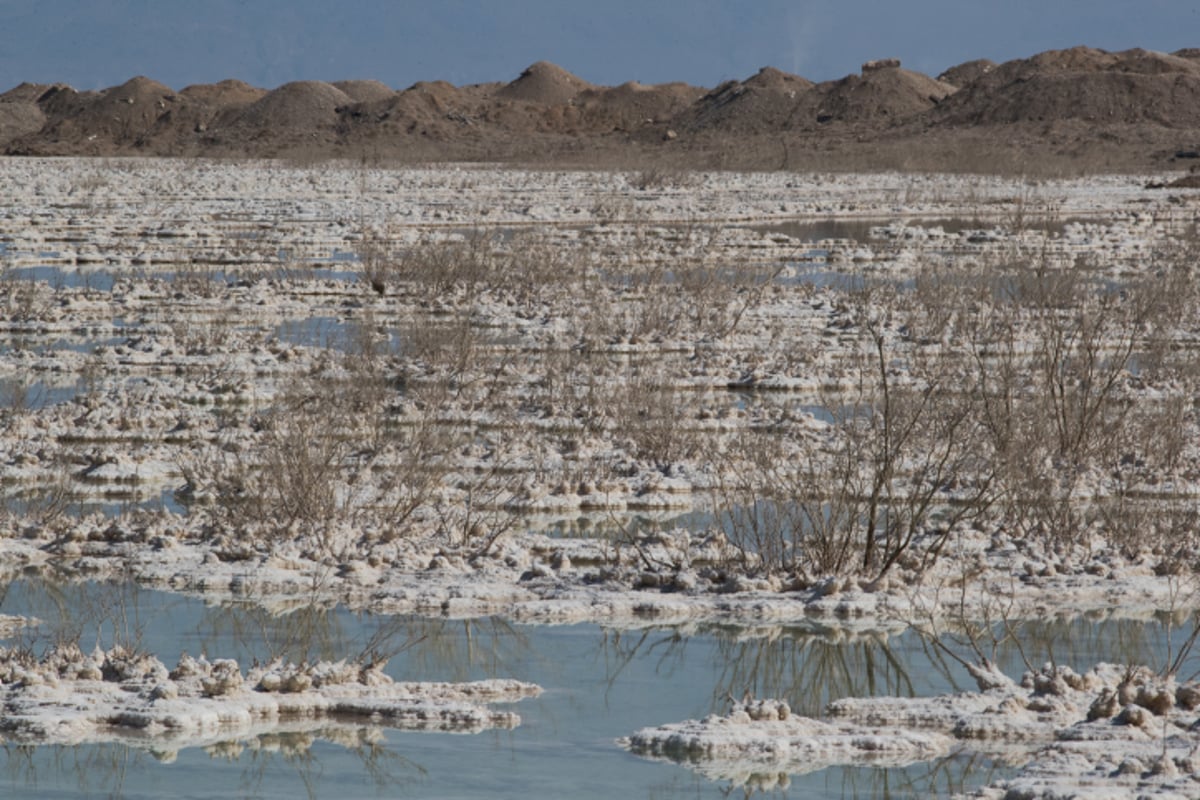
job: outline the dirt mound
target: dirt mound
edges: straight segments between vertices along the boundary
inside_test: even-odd
[[[0,147],[6,146],[10,142],[23,136],[34,134],[41,130],[47,121],[45,115],[35,102],[19,100],[6,100],[0,97]]]
[[[80,92],[66,84],[54,84],[44,88],[43,92],[37,96],[35,102],[49,120],[60,120],[81,114],[101,94],[94,91]]]
[[[698,131],[705,130],[744,134],[762,133],[787,129],[794,126],[797,110],[802,107],[802,100],[808,97],[815,88],[811,81],[773,68],[764,68],[746,81],[728,81],[702,96],[694,105],[675,120],[675,126],[687,130]]]
[[[400,96],[425,98],[434,108],[446,111],[457,108],[470,101],[466,93],[449,82],[443,81],[422,81],[414,84],[402,92]]]
[[[53,85],[24,82],[17,86],[0,95],[0,102],[29,102],[36,103],[40,97],[53,87]]]
[[[336,81],[332,85],[350,97],[355,102],[372,102],[386,99],[394,95],[395,91],[382,82],[375,80],[347,80],[345,81]]]
[[[581,92],[594,88],[590,83],[549,62],[540,61],[527,68],[519,77],[496,92],[496,97],[507,100],[514,100],[543,105],[559,105],[568,103]]]
[[[1114,53],[1079,46],[1068,50],[1046,52],[1023,60],[1010,61],[986,73],[940,107],[934,116],[939,125],[969,126],[1078,120],[1090,123],[1124,124],[1150,123],[1167,127],[1200,126],[1200,61],[1138,49]]]
[[[901,68],[897,62],[878,64],[865,64],[861,75],[851,75],[839,80],[818,85],[809,99],[810,119],[822,125],[834,122],[859,124],[864,123],[888,125],[895,124],[930,110],[956,92],[955,87],[922,74]]]
[[[671,83],[655,85],[645,85],[635,82],[628,82],[616,87],[584,90],[574,101],[583,110],[583,118],[592,126],[598,129],[627,130],[646,124],[666,122],[689,107],[704,94],[704,89],[683,83]]]
[[[1006,73],[1025,74],[1062,72],[1073,73],[1128,72],[1143,74],[1164,74],[1178,72],[1192,72],[1197,68],[1189,59],[1178,54],[1172,55],[1138,48],[1116,52],[1081,46],[1064,50],[1045,51],[1028,58],[1007,62],[1001,66]]]
[[[141,147],[149,152],[166,155],[175,153],[192,154],[200,152],[212,138],[214,133],[221,130],[242,111],[265,95],[266,91],[237,80],[225,80],[218,83],[190,85],[179,92],[176,101],[157,119],[152,127],[141,139]]]
[[[773,67],[762,67],[754,76],[744,81],[743,85],[755,89],[785,91],[805,91],[813,87],[815,83],[798,75],[782,71]]]
[[[707,90],[685,84],[594,86],[553,64],[538,61],[512,82],[456,86],[443,81],[422,82],[398,92],[372,80],[288,83],[270,92],[233,80],[178,91],[141,77],[101,92],[79,92],[67,85],[22,84],[0,95],[0,150],[27,155],[162,155],[222,157],[369,158],[415,162],[456,160],[517,162],[547,166],[642,168],[646,165],[740,169],[871,168],[1055,171],[1167,168],[1173,154],[1200,141],[1200,48],[1167,54],[1143,50],[1114,52],[1078,46],[996,65],[983,59],[949,68],[938,80],[902,68],[896,58],[867,62],[860,73],[818,85],[774,68]]]
[[[263,89],[255,87],[237,79],[229,79],[213,84],[198,84],[187,86],[179,94],[188,101],[224,111],[247,106],[263,97],[267,92]]]
[[[47,120],[39,135],[50,144],[43,152],[64,152],[107,153],[111,148],[130,147],[136,150],[145,146],[147,135],[162,117],[178,106],[181,97],[164,85],[140,75],[120,85],[97,92],[78,92],[66,85],[55,85],[43,92],[36,102]]]
[[[457,124],[469,124],[470,118],[464,109],[463,97],[456,88],[446,82],[426,83],[422,82],[400,92],[392,92],[388,97],[358,104],[342,110],[342,118],[356,133],[370,138],[372,128],[378,128],[378,134],[385,137],[408,134],[426,136],[442,141]]]
[[[972,83],[980,77],[996,68],[997,64],[989,59],[977,59],[953,66],[938,76],[937,80],[958,88],[964,87]]]
[[[53,86],[25,82],[0,95],[0,148],[18,138],[36,133],[42,129],[47,120],[45,113],[36,103]]]
[[[354,105],[354,101],[349,95],[330,84],[317,81],[298,81],[285,84],[271,91],[244,109],[232,122],[232,126],[257,130],[276,130],[280,132],[315,129],[334,125],[338,118],[337,110],[345,106]]]

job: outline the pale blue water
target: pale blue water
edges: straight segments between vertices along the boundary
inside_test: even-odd
[[[850,695],[935,693],[971,685],[960,668],[910,633],[890,639],[836,639],[804,625],[757,632],[728,625],[617,631],[590,624],[551,627],[516,625],[497,619],[458,621],[384,617],[308,607],[278,617],[247,606],[207,606],[198,600],[157,592],[94,584],[54,587],[37,580],[17,580],[6,588],[0,612],[33,614],[49,622],[34,645],[44,644],[53,628],[81,633],[84,649],[123,636],[173,662],[180,650],[243,661],[285,651],[294,658],[341,657],[360,651],[369,637],[389,630],[408,647],[389,662],[388,673],[403,679],[450,680],[510,677],[542,684],[544,695],[513,705],[524,721],[517,729],[470,735],[384,731],[382,743],[350,748],[317,738],[310,748],[287,753],[268,749],[184,750],[166,764],[143,749],[117,744],[64,747],[3,747],[0,793],[17,798],[338,798],[429,797],[452,798],[715,798],[743,794],[743,788],[706,780],[683,766],[644,760],[622,751],[613,740],[645,726],[698,717],[723,708],[725,692],[786,697],[796,709],[816,715],[830,698]],[[835,768],[792,778],[790,790],[766,792],[773,797],[921,797],[961,790],[1003,774],[984,758],[967,754],[903,769]],[[1042,622],[1024,632],[1025,650],[1034,658],[1046,658],[1050,641],[1057,661],[1083,668],[1099,659],[1162,658],[1166,652],[1164,627],[1126,622],[1076,620],[1069,623]],[[1009,674],[1018,675],[1023,667],[1013,647],[999,651]]]

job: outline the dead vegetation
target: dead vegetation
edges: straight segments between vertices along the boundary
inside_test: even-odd
[[[786,341],[786,329],[772,330],[771,315],[815,290],[780,283],[785,262],[739,266],[721,259],[721,229],[690,225],[667,235],[633,224],[628,248],[615,257],[580,237],[556,241],[527,235],[507,238],[485,230],[405,242],[383,229],[363,236],[356,334],[340,351],[326,352],[327,367],[284,387],[270,406],[247,421],[252,444],[191,466],[188,480],[210,503],[210,535],[244,541],[248,525],[263,543],[301,539],[340,561],[400,538],[433,534],[455,548],[486,552],[545,492],[591,505],[669,504],[659,487],[685,470],[742,571],[802,586],[835,575],[878,581],[893,574],[920,575],[967,529],[999,530],[1047,551],[1086,545],[1095,536],[1132,552],[1151,544],[1185,554],[1193,545],[1186,496],[1193,457],[1186,440],[1197,420],[1187,398],[1197,380],[1173,343],[1200,301],[1187,246],[1163,245],[1142,277],[1113,280],[1088,262],[1023,245],[968,259],[929,258],[907,283],[869,278],[822,290],[838,377],[808,401],[825,419],[818,425],[796,400],[745,410],[735,389],[754,388],[760,369],[811,370],[813,355],[771,359],[745,342]],[[737,375],[719,388],[709,375]],[[1144,399],[1147,388],[1162,388],[1162,399]]]

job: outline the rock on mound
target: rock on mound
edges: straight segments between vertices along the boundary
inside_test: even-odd
[[[781,130],[791,127],[802,99],[808,96],[813,89],[813,83],[802,77],[766,67],[745,81],[728,81],[701,97],[695,105],[676,120],[677,127],[694,130],[712,129],[729,132],[756,133]]]
[[[958,88],[964,87],[996,68],[997,64],[989,59],[978,59],[959,64],[950,68],[938,76],[937,80]]]
[[[515,80],[502,88],[495,94],[498,98],[545,105],[559,105],[568,103],[582,91],[594,88],[591,84],[552,63],[541,61],[530,66]]]
[[[956,91],[954,86],[919,73],[901,68],[898,61],[891,59],[881,62],[870,62],[864,65],[861,75],[851,75],[837,81],[821,84],[814,91],[814,99],[818,101],[813,116],[816,122],[823,124],[830,122],[892,124],[925,112],[937,105]]]
[[[1183,57],[1133,49],[1117,53],[1080,47],[1067,50],[1046,52],[1027,59],[1008,62],[984,74],[937,110],[938,123],[948,125],[988,125],[1027,122],[1045,123],[1063,120],[1078,120],[1090,123],[1125,124],[1149,122],[1168,127],[1200,125],[1200,62]]]
[[[386,99],[394,95],[395,91],[382,82],[375,80],[348,80],[333,82],[333,86],[346,94],[356,102],[372,102]]]
[[[338,118],[337,109],[355,103],[350,95],[330,84],[317,81],[298,81],[285,84],[267,94],[247,107],[234,121],[235,126],[260,130],[271,129],[281,132],[316,129],[334,125]]]

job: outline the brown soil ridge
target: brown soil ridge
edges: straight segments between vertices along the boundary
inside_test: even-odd
[[[133,155],[296,158],[369,157],[410,162],[461,160],[510,161],[569,166],[642,166],[651,164],[685,168],[861,168],[1032,169],[1051,163],[1064,170],[1175,168],[1174,154],[1200,148],[1200,47],[1166,54],[1140,49],[1113,52],[1078,46],[996,64],[985,59],[964,62],[934,78],[902,67],[895,58],[866,63],[860,73],[817,84],[771,67],[711,89],[680,83],[597,86],[549,62],[535,62],[511,82],[456,86],[443,81],[420,82],[399,92],[374,80],[296,81],[269,91],[234,80],[190,86],[178,92],[143,76],[98,92],[81,92],[62,84],[24,83],[0,95],[0,150],[9,155]]]
[[[1027,59],[1011,61],[984,72],[932,114],[936,124],[944,126],[971,126],[1076,120],[1092,123],[1151,123],[1167,127],[1192,127],[1200,125],[1200,60],[1136,49],[1113,53],[1082,46],[1066,50],[1044,52]]]

